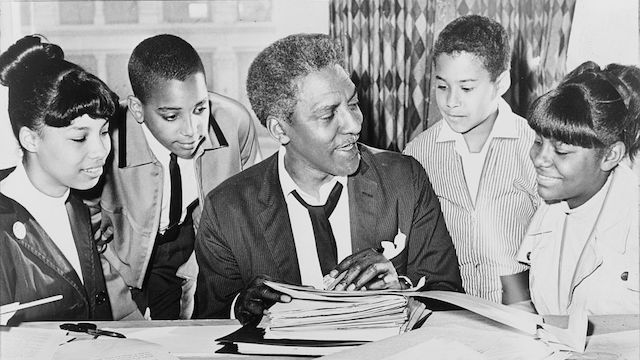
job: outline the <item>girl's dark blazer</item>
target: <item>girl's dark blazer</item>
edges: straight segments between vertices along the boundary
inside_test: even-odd
[[[74,196],[70,195],[67,205],[73,235],[80,260],[84,285],[66,258],[40,225],[25,208],[15,201],[0,193],[0,305],[16,302],[23,303],[59,294],[63,296],[62,300],[18,311],[7,324],[17,324],[24,321],[110,320],[112,316],[110,303],[107,293],[99,256],[91,235],[89,211],[86,206]]]

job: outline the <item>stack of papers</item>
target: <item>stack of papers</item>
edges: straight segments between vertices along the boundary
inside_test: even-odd
[[[392,295],[379,295],[370,297],[356,297],[330,298],[324,301],[316,300],[293,299],[290,303],[277,303],[268,312],[258,327],[265,328],[265,338],[272,339],[315,339],[365,341],[374,341],[398,334],[400,328],[407,318],[406,311],[407,300],[404,296]]]
[[[269,309],[258,327],[265,329],[265,339],[284,339],[350,341],[373,341],[399,334],[401,327],[407,319],[407,299],[404,295],[392,294],[345,291],[329,291],[315,290],[298,286],[267,282],[266,284],[276,290],[290,295],[293,300],[289,303],[277,303]]]
[[[369,342],[378,340],[399,334],[402,326],[407,320],[407,307],[408,299],[401,293],[393,293],[382,291],[329,291],[266,281],[266,285],[278,291],[289,295],[293,300],[289,303],[277,303],[270,308],[259,324],[248,325],[226,336],[215,340],[226,346],[217,352],[236,352],[246,354],[292,355],[311,355],[316,356],[330,354]]]

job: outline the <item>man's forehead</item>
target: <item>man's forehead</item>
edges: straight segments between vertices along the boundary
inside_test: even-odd
[[[298,80],[298,86],[299,90],[298,99],[309,102],[316,102],[330,97],[342,98],[347,95],[350,98],[355,90],[355,86],[343,68],[339,65],[332,65],[310,73]]]

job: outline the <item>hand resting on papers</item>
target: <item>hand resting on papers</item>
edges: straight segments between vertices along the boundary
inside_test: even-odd
[[[368,248],[347,257],[336,266],[328,275],[335,280],[328,284],[327,290],[370,290],[393,289],[398,290],[402,289],[396,270],[392,263],[378,249]]]
[[[266,275],[257,275],[252,281],[239,295],[235,305],[234,312],[237,319],[244,325],[250,322],[259,320],[265,311],[277,302],[287,303],[291,301],[291,297],[274,290],[264,284],[265,280],[275,280]]]

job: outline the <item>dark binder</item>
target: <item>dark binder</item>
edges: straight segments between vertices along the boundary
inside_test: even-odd
[[[351,347],[367,343],[363,341],[335,341],[313,340],[283,339],[264,339],[265,331],[264,329],[256,327],[256,324],[248,324],[232,333],[215,340],[225,346],[217,353],[244,353],[272,355],[288,355],[319,356],[337,351],[342,348],[347,349]],[[248,344],[257,346],[244,346]]]

